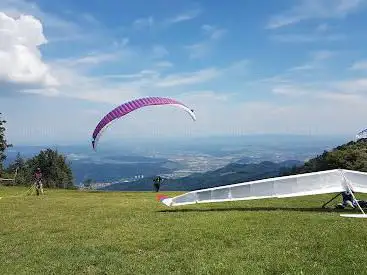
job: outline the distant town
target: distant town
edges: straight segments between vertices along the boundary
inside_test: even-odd
[[[173,179],[185,177],[195,173],[202,173],[218,169],[231,163],[238,162],[243,164],[248,163],[259,163],[263,161],[281,162],[288,160],[294,160],[307,161],[309,158],[314,157],[317,152],[300,152],[294,153],[285,151],[275,152],[267,150],[248,153],[249,152],[238,152],[218,157],[206,154],[191,154],[184,153],[178,154],[160,154],[156,152],[155,154],[147,157],[158,158],[163,158],[173,162],[178,163],[183,166],[183,168],[175,170],[170,173],[161,173],[160,176]],[[144,178],[147,175],[137,175],[133,177],[122,178],[116,181],[110,182],[100,182],[92,184],[92,188],[97,189],[105,187],[116,183],[131,182]]]

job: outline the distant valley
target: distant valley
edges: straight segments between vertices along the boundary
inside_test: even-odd
[[[278,176],[289,168],[296,166],[301,166],[304,162],[293,160],[295,161],[286,161],[278,163],[275,163],[267,161],[255,164],[248,164],[232,163],[222,168],[204,173],[198,173],[186,177],[175,179],[165,179],[161,186],[161,191],[189,191],[198,189],[207,188],[242,182],[261,179]],[[134,182],[122,183],[118,183],[101,188],[102,190],[117,191],[148,191],[153,190],[153,185],[152,178],[145,178]]]
[[[169,180],[162,186],[162,190],[185,190],[203,186],[240,181],[276,175],[283,166],[289,166],[289,159],[294,164],[302,163],[308,159],[323,151],[341,143],[340,139],[317,138],[284,136],[277,136],[249,137],[241,137],[198,139],[190,142],[177,140],[169,142],[162,141],[154,143],[130,144],[124,147],[111,144],[104,144],[99,151],[95,152],[87,145],[77,146],[16,146],[8,150],[6,165],[15,159],[17,152],[21,152],[21,156],[28,158],[36,154],[41,150],[49,147],[57,150],[66,155],[71,164],[74,177],[75,185],[80,185],[84,180],[91,179],[95,184],[96,189],[102,186],[109,190],[152,190],[152,177],[160,175]],[[212,180],[216,178],[216,183]]]

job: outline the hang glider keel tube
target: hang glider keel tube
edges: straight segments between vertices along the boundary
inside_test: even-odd
[[[351,191],[355,200],[354,192],[363,193],[367,193],[367,173],[355,171],[338,169],[331,170],[272,178],[234,184],[211,188],[192,191],[172,198],[160,195],[156,198],[168,207],[194,204],[199,203],[208,203],[259,199],[272,198],[282,198],[334,193],[340,193],[346,191]],[[353,214],[342,214],[343,217],[359,217],[367,218],[367,216],[358,203],[358,207],[362,213],[361,215]]]

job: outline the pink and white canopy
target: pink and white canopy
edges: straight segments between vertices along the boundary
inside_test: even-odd
[[[106,115],[104,117],[98,124],[95,129],[92,136],[92,145],[95,150],[98,140],[105,129],[115,120],[124,116],[133,111],[143,107],[155,105],[169,105],[177,107],[182,109],[186,111],[192,118],[195,122],[196,117],[192,109],[190,109],[186,106],[180,102],[173,99],[168,98],[156,97],[145,97],[147,98],[142,98],[127,102],[117,107],[110,112]]]

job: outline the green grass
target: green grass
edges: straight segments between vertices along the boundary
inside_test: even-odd
[[[166,207],[155,200],[155,193],[131,192],[122,193],[116,192],[107,193],[55,190],[46,190],[46,195],[42,197],[30,196],[17,196],[27,189],[11,187],[0,187],[0,246],[0,266],[1,274],[366,274],[367,240],[367,219],[340,218],[339,212],[320,209],[321,204],[333,195],[307,197],[278,200],[265,200],[196,205],[173,208]],[[179,193],[166,192],[171,196]]]

